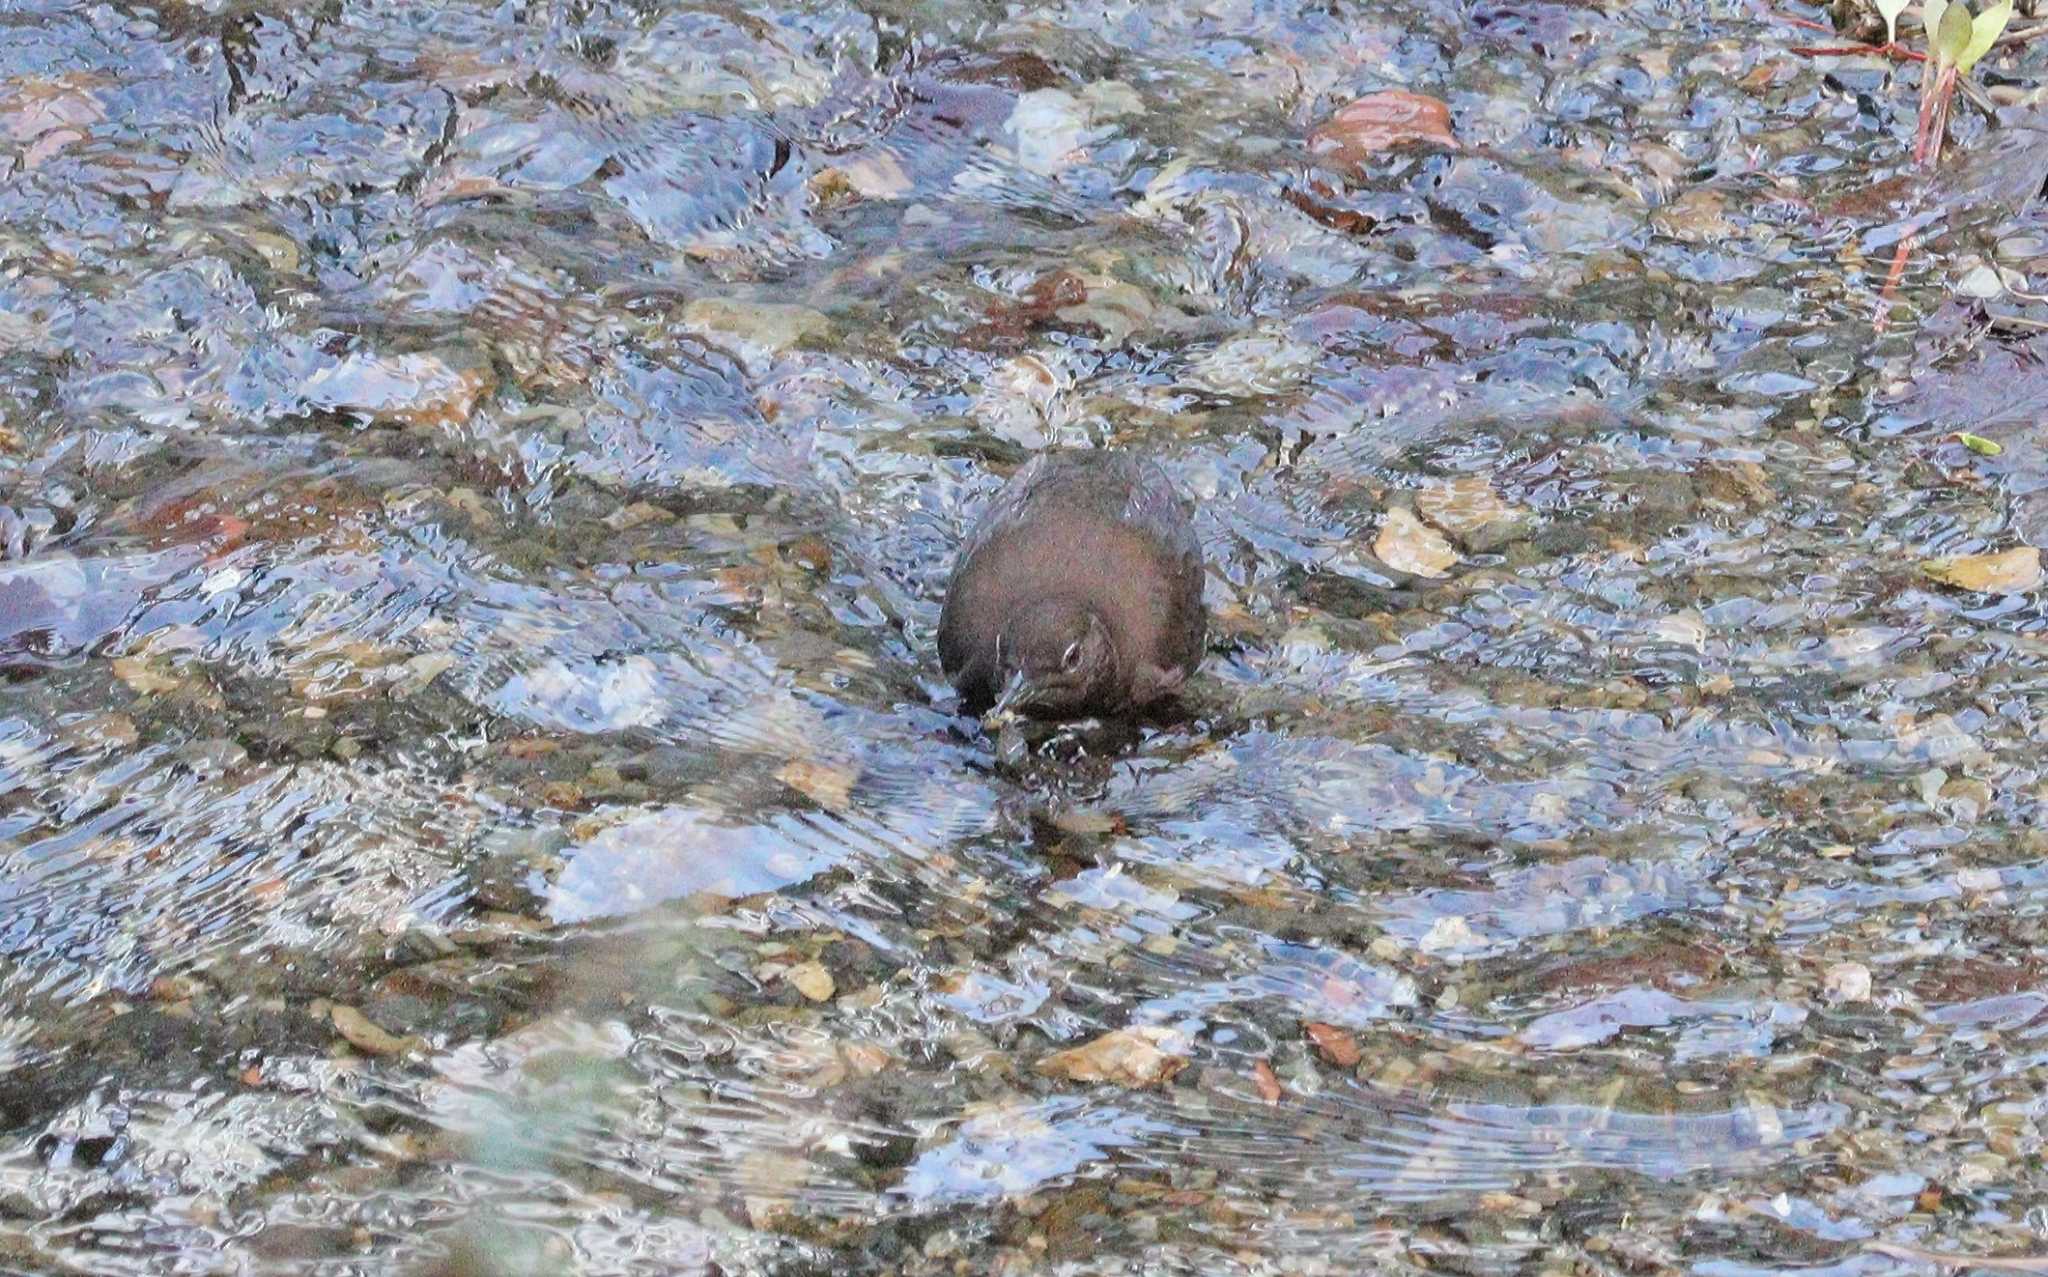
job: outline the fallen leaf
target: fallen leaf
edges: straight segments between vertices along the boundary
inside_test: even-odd
[[[421,187],[417,198],[423,207],[430,208],[445,203],[475,198],[508,196],[516,193],[514,188],[492,175],[480,174],[448,174],[434,179]]]
[[[1309,133],[1308,142],[1312,153],[1343,166],[1362,167],[1372,155],[1407,143],[1457,149],[1448,107],[1440,99],[1399,90],[1391,90],[1367,95],[1343,107]]]
[[[1374,554],[1390,567],[1421,577],[1442,578],[1458,561],[1458,555],[1441,533],[1425,525],[1411,513],[1402,509],[1388,510],[1374,545]]]
[[[1040,1074],[1081,1082],[1106,1082],[1133,1087],[1160,1085],[1172,1079],[1190,1063],[1182,1053],[1189,1046],[1185,1034],[1163,1026],[1136,1026],[1109,1032],[1084,1044],[1043,1057],[1033,1066]]]
[[[389,1056],[424,1047],[424,1043],[416,1037],[395,1035],[377,1025],[358,1009],[344,1005],[335,1005],[330,1010],[330,1019],[341,1036],[359,1051],[376,1056]]]
[[[1351,1068],[1357,1065],[1362,1057],[1362,1052],[1354,1038],[1348,1033],[1334,1025],[1317,1022],[1305,1022],[1304,1030],[1319,1052],[1328,1062],[1342,1068]]]
[[[1260,1095],[1269,1105],[1278,1103],[1284,1094],[1284,1090],[1272,1068],[1265,1060],[1256,1061],[1253,1068],[1253,1081]]]
[[[1785,58],[1761,63],[1737,82],[1746,92],[1761,93],[1781,80],[1790,78],[1796,73],[1791,62]],[[1881,5],[1887,0],[1874,0]],[[1906,0],[1895,0],[1902,5]]]
[[[1967,432],[1960,431],[1952,433],[1951,437],[1973,452],[1988,457],[2000,456],[2004,450],[2001,445],[1989,439]]]
[[[1951,556],[1925,560],[1919,565],[1922,573],[1935,581],[1962,589],[1987,593],[2016,593],[2030,591],[2040,584],[2043,575],[2039,550],[2029,545],[1994,554]]]

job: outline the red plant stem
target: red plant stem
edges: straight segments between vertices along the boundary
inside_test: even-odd
[[[1882,335],[1888,328],[1892,303],[1902,279],[1906,264],[1917,241],[1917,230],[1908,233],[1899,243],[1890,264],[1885,282],[1881,290],[1877,310],[1873,324],[1873,335]]]
[[[1914,162],[1921,167],[1930,168],[1937,164],[1946,129],[1950,106],[1955,90],[1958,69],[1951,65],[1942,68],[1928,92],[1924,93],[1914,147]]]
[[[1914,149],[1915,164],[1931,169],[1937,162],[1957,81],[1957,68],[1950,63],[1937,71],[1930,65],[1923,81],[1920,109]],[[1882,335],[1888,327],[1893,300],[1900,285],[1906,265],[1917,243],[1918,230],[1914,229],[1901,239],[1894,252],[1884,284],[1881,289],[1873,327],[1874,334]]]

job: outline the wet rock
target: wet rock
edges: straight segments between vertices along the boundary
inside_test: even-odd
[[[914,181],[902,161],[890,151],[876,149],[850,158],[841,164],[821,170],[810,179],[810,188],[815,198],[828,203],[852,197],[871,200],[897,200],[915,191]]]
[[[1436,918],[1425,933],[1416,942],[1416,948],[1426,955],[1457,956],[1483,947],[1487,940],[1462,916],[1454,915]]]
[[[1321,159],[1343,168],[1361,171],[1376,154],[1393,148],[1408,145],[1448,149],[1458,147],[1447,105],[1437,98],[1401,90],[1391,90],[1368,95],[1343,107],[1309,133],[1309,148]]]
[[[1566,952],[1557,962],[1539,969],[1529,986],[1539,992],[1583,989],[1614,990],[1642,983],[1667,991],[1693,988],[1714,976],[1722,968],[1723,955],[1706,946],[1672,943],[1649,943],[1617,952]]]
[[[1245,397],[1284,394],[1299,387],[1312,371],[1319,355],[1314,345],[1286,333],[1254,330],[1224,341],[1192,361],[1185,379],[1200,388],[1221,394]]]
[[[1700,466],[1698,486],[1700,492],[1709,499],[1743,510],[1764,509],[1777,499],[1767,473],[1759,463],[1747,460],[1716,460]]]
[[[848,808],[853,789],[861,774],[857,766],[821,759],[793,759],[776,772],[777,779],[827,810],[844,811]]]
[[[1695,187],[1652,213],[1651,222],[1659,234],[1691,243],[1715,244],[1724,242],[1738,235],[1740,227],[1728,214],[1728,195],[1721,190],[1709,187]]]
[[[175,690],[184,685],[184,680],[169,672],[162,663],[140,656],[117,657],[109,663],[116,678],[139,695],[150,696]]]
[[[1107,1192],[1099,1186],[1087,1185],[1056,1194],[1033,1219],[1031,1232],[1025,1239],[1026,1246],[1034,1252],[1042,1251],[1052,1261],[1071,1264],[1085,1259],[1096,1252],[1101,1235],[1115,1216]]]
[[[458,660],[453,654],[444,652],[430,652],[413,656],[400,664],[390,686],[391,695],[398,697],[410,696],[424,690],[440,676],[456,666]]]
[[[1119,80],[1091,81],[1080,89],[1080,96],[1089,106],[1094,117],[1098,119],[1117,118],[1142,114],[1146,108],[1144,99],[1132,85]]]
[[[1474,475],[1432,484],[1417,491],[1415,501],[1418,516],[1472,553],[1489,553],[1525,530],[1528,514],[1502,500],[1487,477]]]
[[[413,993],[384,991],[377,994],[365,1002],[361,1012],[373,1023],[397,1036],[420,1033],[437,1020],[436,1009],[426,998]],[[385,985],[407,983],[396,979],[387,979]],[[431,991],[437,995],[445,991],[434,987]]]
[[[234,741],[223,738],[213,738],[190,743],[179,750],[177,756],[180,763],[201,779],[215,779],[243,768],[249,761],[248,751]]]
[[[469,352],[423,353],[387,356],[358,351],[318,370],[300,386],[300,396],[312,407],[351,414],[377,424],[433,428],[465,424],[494,384],[488,365]]]
[[[1079,1046],[1044,1056],[1033,1067],[1042,1075],[1080,1082],[1109,1083],[1130,1087],[1150,1087],[1168,1082],[1190,1063],[1185,1054],[1190,1044],[1185,1034],[1162,1026],[1137,1026],[1110,1032]]]
[[[1459,561],[1459,556],[1442,534],[1424,524],[1412,512],[1398,508],[1387,511],[1373,546],[1374,553],[1380,560],[1396,570],[1427,578],[1443,578]]]
[[[1983,300],[1988,300],[2001,296],[2007,287],[1997,269],[1988,264],[1980,262],[1964,272],[1954,285],[1954,290],[1957,295]]]
[[[662,901],[700,896],[735,897],[770,891],[804,879],[835,861],[842,852],[792,839],[785,823],[776,819],[762,824],[725,824],[715,813],[682,806],[640,810],[609,810],[590,818],[591,830],[577,829],[578,842],[562,851],[568,863],[556,876],[549,890],[547,916],[557,924],[632,912]]]
[[[836,984],[830,971],[820,962],[812,960],[796,964],[783,972],[783,979],[799,992],[803,997],[812,1002],[824,1002],[830,1000],[836,991]]]
[[[1152,328],[1157,308],[1149,295],[1139,288],[1115,279],[1097,277],[1082,279],[1084,299],[1055,311],[1058,319],[1067,324],[1091,327],[1098,331],[1107,345],[1116,346],[1125,344],[1133,335]]]
[[[1008,442],[1033,450],[1044,447],[1055,429],[1064,424],[1069,414],[1066,397],[1074,382],[1065,368],[1035,354],[1026,354],[1002,363],[990,372],[970,409],[984,428]]]
[[[1020,95],[1005,127],[1012,140],[1019,165],[1035,173],[1051,176],[1085,160],[1089,146],[1108,134],[1108,130],[1094,125],[1094,108],[1084,99],[1059,88],[1044,88]]]
[[[0,83],[0,132],[23,146],[18,162],[21,170],[33,170],[68,146],[87,139],[92,126],[104,118],[105,108],[99,92],[102,86],[98,77],[82,72],[68,72],[52,78],[28,77]]]
[[[712,336],[729,338],[774,354],[784,352],[807,340],[819,338],[830,332],[830,321],[821,313],[806,306],[722,298],[702,298],[685,305],[682,316],[685,325]]]
[[[1835,1003],[1852,1003],[1868,1001],[1872,993],[1873,983],[1872,975],[1868,967],[1858,962],[1842,962],[1830,966],[1825,974],[1823,989],[1829,1001]]]
[[[1000,50],[980,52],[963,51],[946,60],[945,66],[947,82],[1003,88],[1016,93],[1025,93],[1071,83],[1071,77],[1059,67],[1038,53],[1026,49],[1006,48]]]

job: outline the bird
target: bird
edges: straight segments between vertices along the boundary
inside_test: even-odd
[[[1156,462],[1112,449],[1041,453],[1018,470],[988,505],[963,543],[946,590],[938,633],[940,662],[968,714],[990,716],[1012,713],[1048,720],[1124,717],[1177,693],[1204,655],[1207,621],[1202,601],[1203,559],[1187,505]]]

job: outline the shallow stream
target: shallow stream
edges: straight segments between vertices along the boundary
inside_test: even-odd
[[[0,22],[0,1270],[84,1274],[1929,1274],[1944,1256],[2048,1254],[2047,617],[2034,581],[1978,590],[1931,578],[1922,561],[2048,545],[2048,306],[2048,128],[2025,103],[2048,64],[2033,43],[1995,53],[1978,72],[2004,119],[1962,105],[1940,174],[1909,170],[1918,76],[1751,3],[1243,0],[489,3],[6,3]],[[1155,456],[1197,503],[1214,643],[1181,714],[1114,750],[1008,759],[951,707],[931,642],[953,549],[983,498],[1036,449],[1108,445]],[[1346,103],[1393,90],[1442,103],[1430,136],[1375,140],[1330,126]]]

